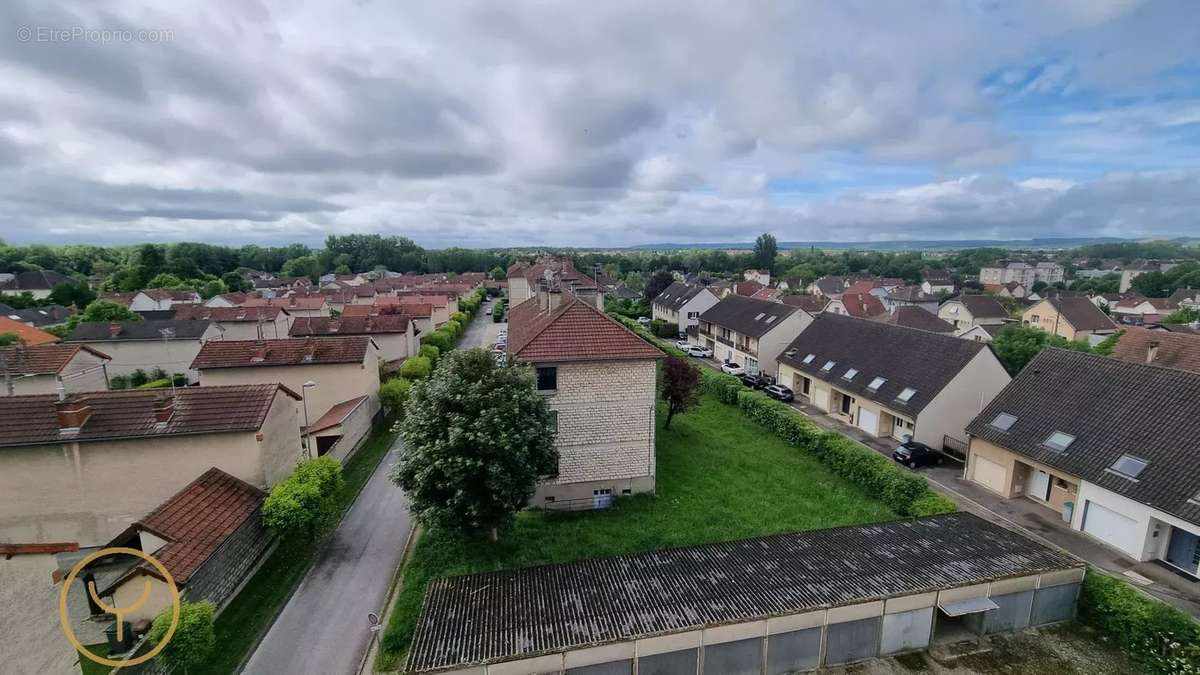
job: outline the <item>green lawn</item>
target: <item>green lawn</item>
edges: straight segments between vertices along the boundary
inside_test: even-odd
[[[80,654],[80,664],[82,675],[107,675],[111,672],[112,667],[97,663],[81,653]],[[99,644],[86,646],[89,652],[100,657],[107,657],[109,653],[109,648],[106,642]]]
[[[303,541],[282,542],[251,580],[219,616],[215,626],[218,648],[204,668],[193,671],[189,675],[227,675],[233,673],[257,639],[269,626],[278,610],[299,582],[314,560],[319,548],[319,542]],[[387,425],[381,425],[344,466],[345,488],[340,498],[345,508],[349,507],[392,444],[394,436]]]
[[[674,419],[670,431],[661,428],[666,413],[659,415],[657,454],[658,495],[619,499],[615,508],[605,512],[566,514],[526,512],[519,516],[514,529],[497,544],[484,541],[466,543],[434,530],[423,533],[404,572],[403,588],[390,620],[377,670],[397,669],[413,631],[428,580],[433,577],[549,563],[785,532],[893,519],[897,515],[853,485],[836,476],[814,460],[741,415],[737,409],[706,397],[701,407]]]

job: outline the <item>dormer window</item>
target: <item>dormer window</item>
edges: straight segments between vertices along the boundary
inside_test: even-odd
[[[904,388],[897,397],[897,401],[898,400],[904,403],[909,402],[911,398],[916,394],[916,390],[910,387]]]
[[[823,372],[827,372],[831,371],[836,364],[837,363],[831,360],[827,361],[821,369]]]
[[[990,426],[998,430],[1004,431],[1008,431],[1018,418],[1010,414],[1001,412],[990,422]]]
[[[1075,437],[1060,431],[1055,431],[1049,435],[1042,445],[1057,452],[1062,452],[1066,450],[1075,439]]]
[[[815,357],[815,354],[810,353],[804,358],[802,362],[805,364],[809,364],[812,363]]]
[[[873,391],[878,391],[887,380],[882,377],[876,377],[868,384],[868,390]]]
[[[851,368],[842,376],[845,380],[849,381],[853,380],[856,375],[860,372],[857,369]]]
[[[1141,472],[1147,467],[1148,463],[1144,460],[1125,454],[1120,457],[1110,468],[1110,470],[1124,477],[1131,479],[1137,479]]]

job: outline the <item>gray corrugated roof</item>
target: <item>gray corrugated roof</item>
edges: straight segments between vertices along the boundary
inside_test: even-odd
[[[1200,525],[1200,503],[1191,502],[1200,492],[1200,373],[1127,362],[1079,352],[1052,348],[1043,350],[967,427],[968,433],[1129,498]],[[1107,470],[1125,453],[1149,462],[1135,482]],[[1042,444],[1054,430],[1076,437],[1063,453],[1049,449]],[[989,425],[1001,411],[1018,418],[1006,432]]]
[[[654,299],[653,304],[677,311],[698,294],[706,288],[700,285],[691,285],[679,282],[675,282],[665,289]]]
[[[891,325],[875,321],[822,313],[788,347],[778,361],[815,378],[833,383],[856,396],[875,401],[893,410],[917,415],[979,352],[991,349],[984,343],[956,338],[951,335]],[[906,404],[896,398],[906,387],[917,390]],[[887,379],[877,391],[869,391],[868,387],[876,376]],[[851,381],[843,377],[851,368],[859,371]],[[821,371],[827,361],[835,361],[835,366],[828,372]],[[815,357],[807,364],[803,362],[809,353]]]
[[[754,299],[749,297],[733,294],[723,299],[700,315],[699,320],[731,329],[740,334],[752,337],[760,337],[779,325],[788,317],[797,311],[803,311],[796,307],[772,301]]]
[[[429,583],[406,669],[417,672],[471,664],[487,663],[731,622],[742,622],[822,608],[1079,566],[1081,561],[965,512],[920,519],[809,531],[516,570],[437,579]]]

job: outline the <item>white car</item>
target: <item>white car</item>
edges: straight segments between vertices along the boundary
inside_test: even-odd
[[[737,376],[742,376],[745,372],[744,367],[736,363],[730,362],[722,363],[721,370],[726,373]]]
[[[680,339],[675,342],[675,346],[680,349],[686,351],[690,346],[690,342],[686,339]]]
[[[638,323],[643,326],[649,326],[652,320],[648,317],[642,316],[637,319]]]
[[[689,356],[703,358],[711,358],[713,353],[711,349],[700,345],[691,345],[684,350]]]

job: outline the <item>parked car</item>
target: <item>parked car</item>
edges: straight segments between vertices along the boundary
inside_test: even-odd
[[[711,358],[713,354],[712,349],[699,345],[691,345],[685,350],[689,356],[704,358]]]
[[[935,450],[924,444],[916,441],[907,436],[903,443],[893,451],[892,456],[894,460],[911,468],[917,468],[921,466],[942,465],[944,457],[940,451]]]
[[[687,341],[687,332],[684,330],[680,330],[678,333],[678,338],[683,341]]]
[[[748,373],[741,374],[741,379],[744,385],[756,389],[761,389],[774,383],[773,378],[761,373],[754,374]]]
[[[731,375],[740,376],[745,373],[744,367],[739,364],[732,362],[726,362],[721,365],[721,370],[726,373]]]
[[[680,339],[676,341],[675,346],[678,348],[686,351],[690,345],[689,341],[686,339]]]
[[[778,384],[772,384],[765,387],[763,390],[769,397],[784,402],[790,402],[794,400],[794,395],[791,389],[786,386]]]
[[[643,317],[638,317],[637,322],[642,326],[649,326],[652,320],[648,317],[642,316]]]

